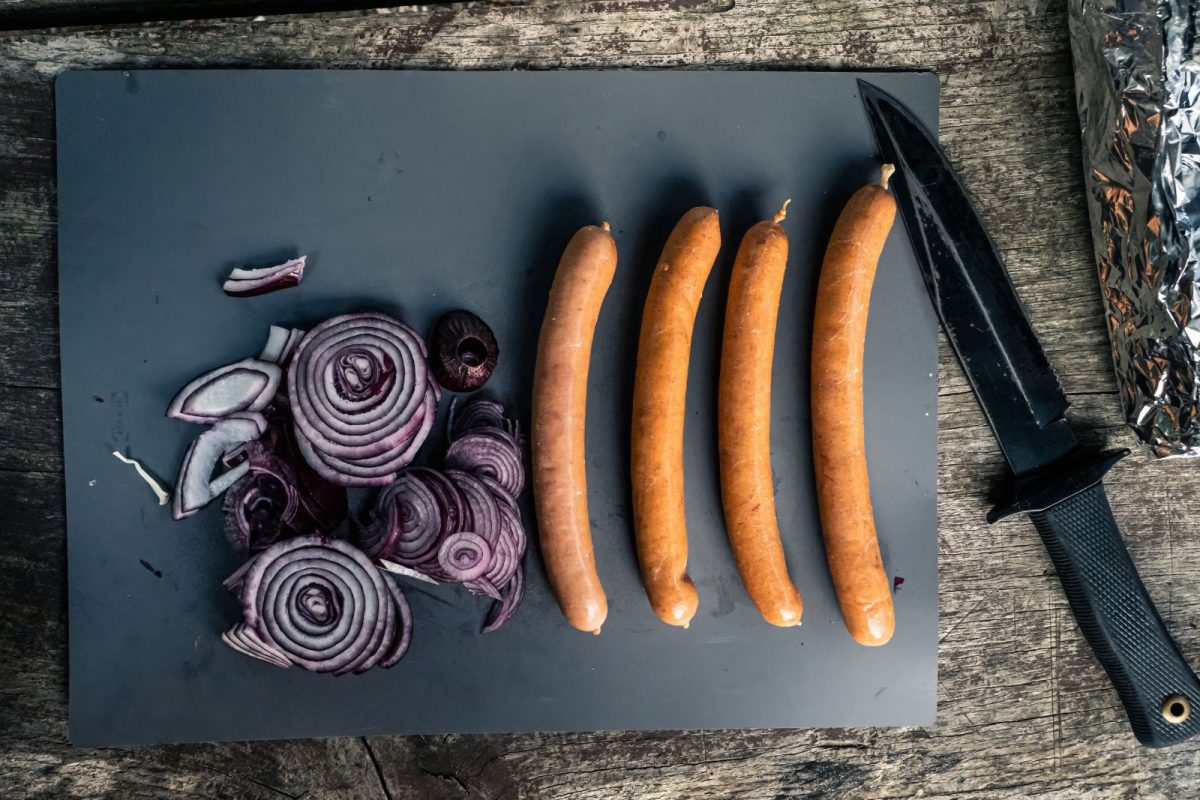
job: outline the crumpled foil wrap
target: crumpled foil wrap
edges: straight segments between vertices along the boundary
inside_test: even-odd
[[[1069,0],[1071,37],[1091,227],[1116,372],[1126,418],[1153,455],[1160,457],[1200,456],[1200,276],[1196,275],[1200,254],[1200,66],[1196,51],[1200,0]]]

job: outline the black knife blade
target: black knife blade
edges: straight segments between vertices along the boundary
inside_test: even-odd
[[[914,246],[925,283],[948,338],[1012,470],[1011,497],[987,515],[990,522],[1019,511],[1029,513],[1048,550],[1081,631],[1116,688],[1138,740],[1151,747],[1178,743],[1200,732],[1200,708],[1193,715],[1192,706],[1200,702],[1200,684],[1169,635],[1131,561],[1105,496],[1102,475],[1128,451],[1093,452],[1079,445],[1065,416],[1069,402],[1041,347],[997,251],[959,178],[935,139],[902,103],[873,85],[860,80],[859,87],[883,160],[897,167],[891,183],[901,217]]]

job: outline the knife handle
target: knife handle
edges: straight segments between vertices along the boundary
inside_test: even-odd
[[[1052,559],[1079,628],[1117,690],[1138,741],[1154,748],[1178,743],[1200,732],[1200,682],[1187,664],[1167,630],[1133,564],[1114,519],[1102,481],[1048,508],[1030,515]]]

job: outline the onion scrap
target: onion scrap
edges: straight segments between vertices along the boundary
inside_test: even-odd
[[[113,451],[112,455],[120,461],[128,465],[133,466],[137,474],[146,482],[157,497],[159,506],[166,505],[170,499],[169,493],[165,490],[162,487],[154,477],[149,474],[137,460],[128,457],[117,451]]]
[[[307,256],[302,256],[272,267],[252,269],[234,268],[223,285],[223,290],[229,296],[246,297],[264,294],[298,285],[303,278]]]

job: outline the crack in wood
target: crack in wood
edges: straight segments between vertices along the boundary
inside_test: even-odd
[[[385,800],[393,800],[393,796],[389,788],[380,763],[366,736],[359,738],[362,744],[374,769],[374,771]]]

